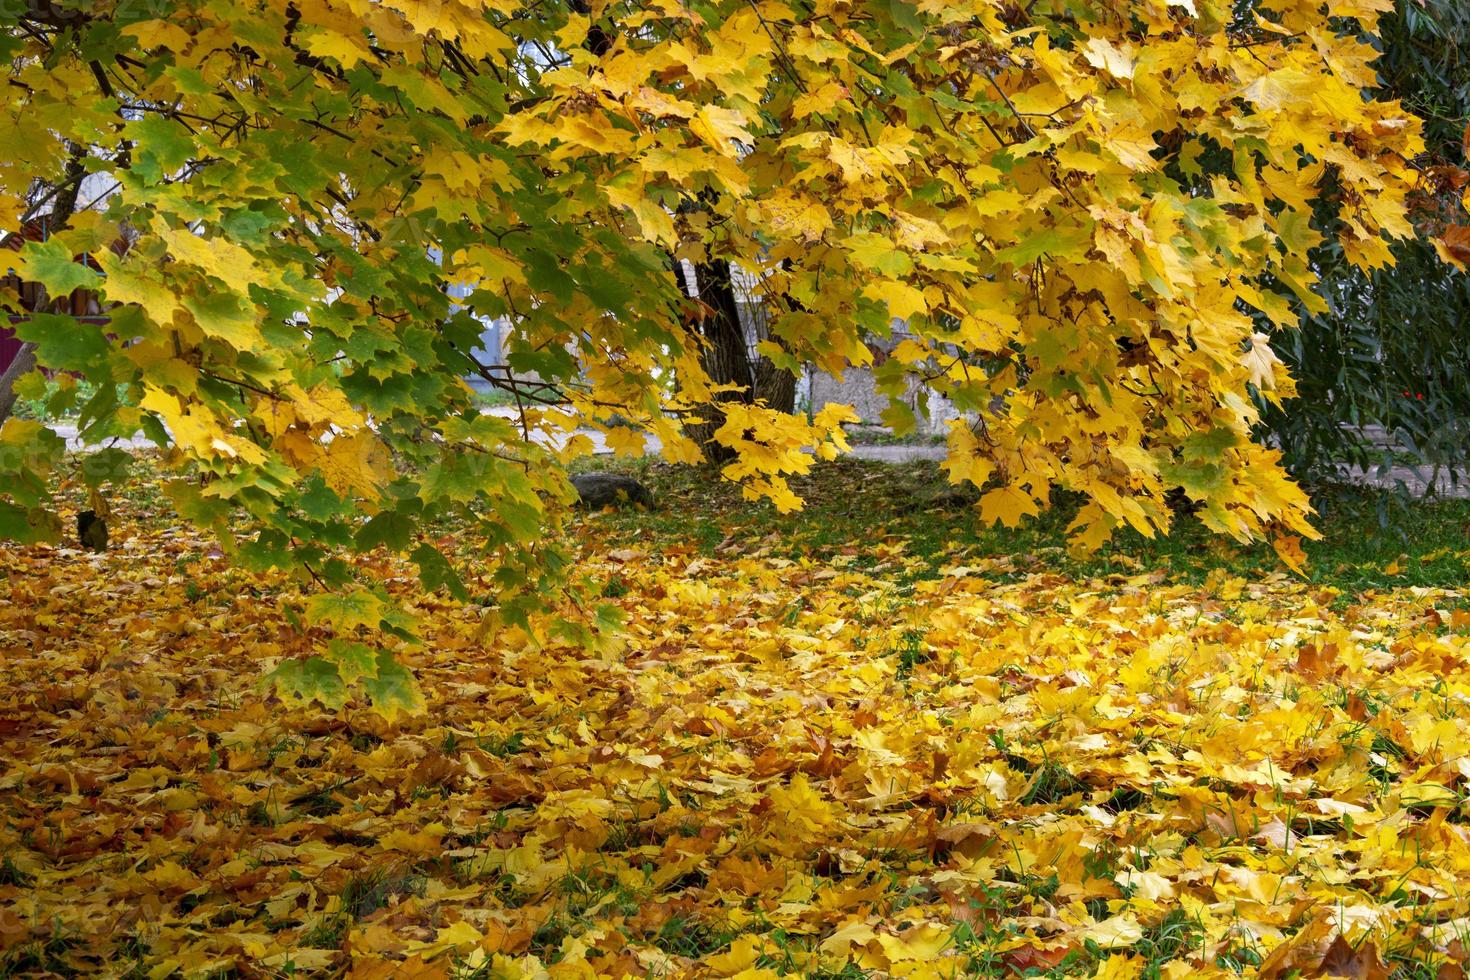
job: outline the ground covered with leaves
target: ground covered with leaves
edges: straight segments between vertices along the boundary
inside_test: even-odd
[[[1018,534],[978,531],[962,502],[945,499],[934,471],[839,463],[807,482],[808,518],[776,518],[690,471],[645,470],[662,500],[654,513],[586,515],[573,530],[582,563],[627,618],[625,639],[598,652],[563,644],[550,632],[484,628],[484,607],[419,594],[411,564],[379,554],[369,571],[422,615],[430,642],[403,654],[423,685],[427,712],[390,721],[352,706],[339,713],[283,704],[260,686],[263,671],[322,642],[279,610],[298,585],[229,569],[210,541],[173,523],[144,486],[119,505],[113,551],[103,555],[46,547],[0,549],[0,967],[10,974],[468,976],[1324,976],[1459,977],[1470,939],[1470,683],[1470,507],[1454,503],[1376,515],[1383,501],[1334,496],[1307,578],[1285,575],[1265,550],[1223,548],[1188,534],[1164,545],[1127,541],[1082,565],[1059,548],[1061,518]]]

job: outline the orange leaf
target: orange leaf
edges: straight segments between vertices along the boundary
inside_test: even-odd
[[[1277,555],[1284,564],[1299,575],[1305,576],[1304,568],[1307,561],[1307,557],[1303,550],[1300,536],[1294,535],[1278,535],[1273,539],[1272,544]]]
[[[1384,963],[1375,944],[1369,940],[1354,948],[1342,935],[1338,935],[1329,947],[1317,968],[1307,975],[1317,977],[1325,976],[1354,978],[1352,980],[1387,980],[1391,972]]]
[[[1470,271],[1470,226],[1452,226],[1447,229],[1443,238],[1434,241],[1434,245],[1442,260],[1464,271]]]

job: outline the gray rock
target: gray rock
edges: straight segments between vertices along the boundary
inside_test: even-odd
[[[621,474],[601,472],[575,474],[569,479],[578,492],[582,506],[592,509],[600,509],[610,506],[638,505],[647,508],[652,508],[654,504],[653,496],[646,486],[634,478]]]
[[[78,539],[81,545],[95,552],[104,552],[108,550],[109,534],[105,519],[99,516],[92,510],[86,510],[78,513]]]
[[[921,506],[925,508],[936,508],[948,510],[956,510],[972,507],[978,502],[979,494],[973,486],[967,484],[958,486],[945,483],[926,496],[921,497]]]

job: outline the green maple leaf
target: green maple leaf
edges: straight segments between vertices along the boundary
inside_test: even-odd
[[[37,314],[16,323],[15,330],[20,339],[36,344],[36,358],[49,368],[93,374],[102,372],[110,353],[107,338],[99,325],[70,316],[51,314]]]
[[[913,262],[907,254],[899,250],[891,238],[871,232],[853,234],[843,244],[859,263],[892,278],[902,278],[913,271]]]
[[[916,430],[917,418],[912,408],[903,400],[896,398],[891,398],[888,404],[880,414],[880,418],[893,432],[895,436],[900,437],[910,435]]]
[[[419,545],[410,556],[419,567],[421,581],[425,588],[432,591],[442,586],[448,590],[452,596],[462,601],[469,599],[469,593],[461,578],[452,565],[438,549],[431,545],[425,543]]]
[[[389,612],[387,605],[380,597],[364,588],[348,593],[325,593],[312,596],[305,603],[306,621],[313,625],[330,625],[339,630],[349,630],[361,626],[375,628],[382,622]]]
[[[59,519],[53,514],[41,508],[24,508],[0,499],[0,539],[8,539],[27,544],[34,543],[50,543],[58,541],[61,535]]]
[[[334,665],[337,672],[345,683],[352,683],[363,678],[373,679],[378,676],[380,651],[364,644],[335,639],[328,643],[323,659]]]
[[[53,297],[65,296],[80,288],[95,288],[101,283],[101,277],[97,272],[76,261],[73,254],[58,237],[42,242],[29,242],[21,254],[21,261],[17,271],[22,279],[38,282],[44,286]]]
[[[1218,460],[1230,449],[1237,445],[1238,439],[1237,434],[1232,430],[1224,426],[1192,434],[1184,440],[1182,447],[1184,459],[1190,462],[1213,462]]]
[[[397,511],[385,510],[374,516],[359,529],[354,542],[357,550],[366,551],[378,546],[383,546],[395,551],[405,550],[411,542],[414,526],[413,520]]]
[[[150,114],[127,125],[129,134],[137,143],[135,169],[150,180],[156,181],[167,177],[182,168],[194,155],[195,147],[189,131],[175,122],[157,114]]]
[[[1069,229],[1048,228],[1027,237],[1014,246],[997,252],[995,256],[996,260],[1018,266],[1027,265],[1044,256],[1069,258],[1086,249],[1090,236],[1090,229],[1073,228]]]
[[[373,708],[390,720],[402,713],[414,714],[423,711],[425,703],[422,693],[411,673],[387,651],[381,651],[378,656],[376,677],[362,679],[362,685],[371,701]]]
[[[281,694],[295,697],[301,700],[315,700],[329,708],[340,708],[347,700],[346,687],[336,665],[317,656],[302,660],[286,660],[267,676],[267,681]]]

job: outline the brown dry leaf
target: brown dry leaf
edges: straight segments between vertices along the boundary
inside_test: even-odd
[[[1278,556],[1286,566],[1299,575],[1304,575],[1307,558],[1302,546],[1302,538],[1298,535],[1279,535],[1272,538],[1273,548]]]
[[[1257,976],[1263,980],[1274,980],[1293,973],[1301,973],[1322,963],[1336,933],[1336,927],[1329,915],[1318,915],[1273,949],[1258,968]]]
[[[1470,271],[1470,226],[1455,225],[1447,229],[1443,236],[1433,241],[1436,250],[1442,259],[1463,271]]]
[[[1299,673],[1313,677],[1325,677],[1335,673],[1338,653],[1337,644],[1329,642],[1319,643],[1310,642],[1303,645],[1299,650],[1296,662],[1296,669]]]
[[[1329,946],[1317,967],[1307,975],[1315,977],[1334,977],[1352,980],[1388,980],[1392,972],[1384,962],[1375,943],[1370,939],[1362,941],[1356,947],[1343,936],[1338,935]]]

